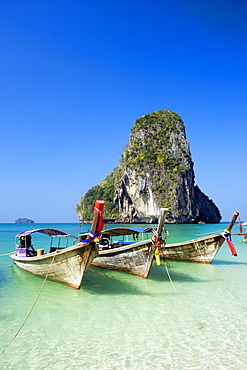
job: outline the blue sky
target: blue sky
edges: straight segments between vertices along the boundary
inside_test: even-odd
[[[0,101],[1,123],[0,128],[1,150],[0,168],[1,174],[0,192],[1,196],[0,213],[0,222],[12,222],[19,217],[27,217],[39,222],[78,222],[75,206],[88,189],[102,181],[111,170],[117,166],[135,120],[142,115],[158,110],[166,109],[174,111],[182,117],[190,145],[196,178],[195,182],[201,189],[219,208],[224,220],[229,220],[235,210],[239,211],[243,220],[247,220],[247,207],[246,192],[247,174],[245,170],[247,98],[246,80],[247,52],[247,5],[246,1],[212,0],[135,1],[99,0],[24,0],[1,0],[0,5],[0,74],[1,78]]]

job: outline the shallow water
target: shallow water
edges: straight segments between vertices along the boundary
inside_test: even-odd
[[[101,269],[93,266],[86,272],[81,290],[76,290],[54,282],[47,281],[33,310],[22,328],[21,327],[39,293],[43,280],[26,273],[14,265],[9,256],[0,256],[0,351],[5,350],[0,359],[1,369],[107,369],[147,370],[152,369],[247,369],[246,353],[247,347],[247,244],[242,242],[240,236],[234,236],[233,241],[238,253],[238,258],[233,258],[225,242],[211,265],[170,261],[167,275],[167,266],[153,265],[148,280],[126,274]],[[78,224],[36,224],[32,225],[0,224],[0,254],[8,253],[15,248],[14,234],[29,228],[48,227],[57,228],[76,236],[78,232]],[[227,224],[215,225],[167,225],[170,235],[168,242],[174,242],[202,236],[209,233],[223,231]],[[47,237],[41,234],[36,242],[41,245]],[[6,347],[20,328],[20,332],[8,347]],[[84,225],[84,231],[88,230],[88,225]],[[233,231],[238,232],[237,227]]]

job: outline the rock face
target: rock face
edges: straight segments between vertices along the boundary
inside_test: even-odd
[[[195,223],[199,222],[216,223],[222,219],[217,206],[194,184],[194,173],[192,160],[188,142],[186,138],[184,125],[180,116],[170,111],[165,110],[154,112],[141,117],[136,120],[119,165],[111,174],[114,184],[112,196],[114,205],[118,204],[119,213],[118,222],[150,223],[156,223],[159,216],[159,209],[163,207],[168,208],[167,223]],[[77,210],[83,210],[83,204],[86,194]],[[103,191],[102,200],[104,195]]]

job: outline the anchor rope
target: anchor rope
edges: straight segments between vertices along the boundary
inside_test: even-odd
[[[26,316],[24,320],[15,334],[5,347],[0,353],[0,356],[3,355],[3,354],[10,345],[18,335],[28,319],[34,308],[40,296],[44,286],[49,274],[50,270],[55,258],[56,254],[54,254],[54,255],[51,262],[48,270],[44,280],[39,291],[37,296],[34,302]]]
[[[168,277],[173,288],[175,292],[178,296],[181,301],[187,309],[193,319],[197,325],[199,329],[201,329],[206,326],[206,323],[203,322],[199,324],[195,317],[193,312],[188,306],[184,300],[180,295],[177,290],[172,280],[170,273],[169,273],[166,261],[165,262],[165,266]],[[227,287],[222,283],[218,282],[218,284],[225,290],[223,291],[227,291],[231,297],[237,298],[236,299],[242,308],[246,310],[246,305],[244,305],[242,301]],[[213,274],[212,274],[204,260],[204,264],[211,276],[216,279],[215,275]],[[215,316],[211,311],[211,315],[215,317]]]
[[[205,323],[198,323],[197,319],[195,317],[193,312],[192,311],[181,296],[180,295],[175,286],[173,282],[170,274],[168,270],[167,264],[165,262],[165,266],[168,277],[171,284],[175,292],[178,296],[181,301],[189,312],[191,316],[195,322],[198,328],[201,329],[207,324]]]
[[[222,229],[218,230],[215,230],[211,232],[203,233],[199,233],[201,234],[198,233],[194,235],[201,235],[205,236],[218,234],[222,233]]]
[[[211,272],[209,268],[207,263],[206,263],[204,258],[201,252],[201,250],[199,246],[197,241],[194,243],[197,245],[197,249],[199,252],[202,258],[202,261],[206,268],[209,274],[213,277],[215,276],[211,273]]]
[[[194,235],[202,236],[206,236],[211,235],[218,234],[222,233],[222,229],[220,230],[215,230],[210,233],[201,233],[200,234],[198,233]],[[238,225],[234,225],[232,229],[236,228]],[[237,235],[244,235],[244,233],[238,233],[240,234],[235,234]],[[230,234],[235,235],[231,233],[233,232],[232,231],[231,230]]]
[[[227,286],[223,283],[218,281],[216,277],[210,270],[208,265],[205,261],[204,258],[203,261],[202,261],[206,268],[208,272],[217,282],[222,289],[224,289],[224,293],[226,290],[230,295],[236,299],[242,308],[246,309],[246,305],[243,304],[243,303],[240,298],[236,296],[229,288],[229,286]],[[201,250],[199,247],[198,250],[202,258],[203,258],[203,254],[202,256]]]
[[[13,252],[8,252],[10,253],[0,254],[0,258],[2,256],[9,255]]]

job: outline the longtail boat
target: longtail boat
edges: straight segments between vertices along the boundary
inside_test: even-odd
[[[85,271],[88,269],[94,258],[98,255],[98,251],[95,240],[99,236],[103,226],[103,219],[102,214],[104,206],[104,201],[96,201],[94,208],[94,216],[91,230],[89,233],[89,238],[83,241],[79,242],[76,240],[78,244],[63,248],[51,246],[49,252],[45,253],[43,248],[35,250],[31,241],[31,235],[35,233],[41,233],[50,236],[51,238],[56,237],[60,238],[70,236],[70,235],[58,230],[50,228],[29,230],[16,235],[19,241],[15,251],[10,254],[11,257],[20,268],[32,274],[41,278],[46,279],[64,284],[76,289],[80,289]]]
[[[163,245],[161,247],[161,251],[160,255],[161,259],[167,260],[186,261],[192,262],[211,263],[214,258],[218,252],[225,240],[226,241],[234,257],[238,255],[232,243],[231,238],[231,231],[239,214],[238,212],[235,212],[233,216],[232,220],[227,229],[222,233],[216,234],[195,239],[183,242]]]
[[[161,209],[160,213],[159,224],[152,238],[141,241],[136,240],[139,233],[137,230],[124,228],[115,228],[102,231],[100,240],[98,244],[99,248],[99,256],[93,260],[92,265],[111,270],[119,271],[139,276],[144,278],[148,277],[156,250],[159,246],[161,242],[161,235],[165,219],[165,209]],[[128,235],[133,235],[132,241],[127,241],[123,239]],[[116,237],[121,240],[112,240]]]

